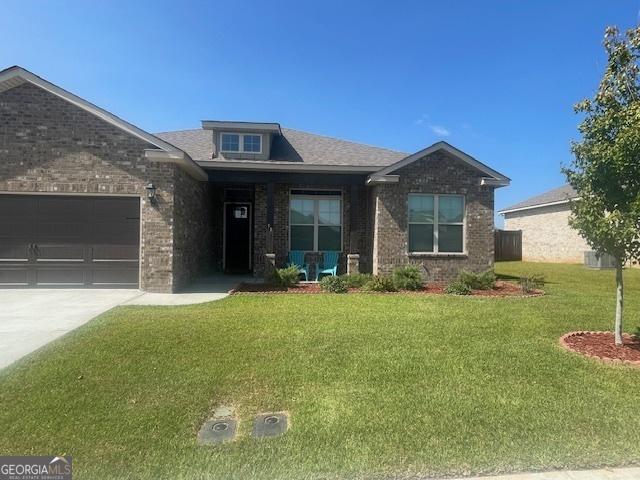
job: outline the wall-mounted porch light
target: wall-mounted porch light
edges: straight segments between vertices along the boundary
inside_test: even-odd
[[[154,204],[156,200],[156,187],[152,184],[154,183],[150,183],[146,186],[147,198],[149,199],[150,203]]]

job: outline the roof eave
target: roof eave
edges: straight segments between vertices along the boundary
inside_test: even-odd
[[[178,164],[181,167],[195,179],[201,181],[208,181],[208,174],[186,153],[180,150],[169,151],[169,152],[157,149],[146,149],[144,152],[145,158],[158,162],[166,162]]]
[[[251,131],[269,133],[274,133],[280,135],[282,134],[280,124],[273,122],[255,122],[233,121],[203,120],[201,123],[203,129],[219,131],[225,130],[242,131]]]
[[[487,182],[483,185],[490,185],[498,187],[505,186],[510,184],[509,178],[494,170],[462,151],[443,141],[440,141],[428,147],[408,156],[393,164],[383,168],[379,171],[375,172],[375,176],[384,176],[389,174],[420,159],[439,151],[445,151],[487,175]]]
[[[238,161],[228,161],[200,160],[196,162],[200,167],[207,169],[232,170],[243,171],[243,170],[266,171],[324,173],[355,174],[366,174],[379,170],[380,166],[360,166],[338,165],[314,164],[275,162],[270,163],[266,162]]]
[[[505,214],[528,210],[545,207],[566,204],[571,203],[569,202],[580,200],[580,197],[573,198],[557,201],[525,206],[521,207],[513,208],[509,207],[506,209],[498,211],[498,214],[504,215]]]

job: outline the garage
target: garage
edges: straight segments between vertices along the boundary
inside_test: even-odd
[[[2,194],[0,198],[0,288],[137,288],[139,284],[140,202],[139,197],[114,197],[27,195]]]

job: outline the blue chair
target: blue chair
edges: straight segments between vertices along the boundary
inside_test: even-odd
[[[303,274],[306,282],[308,281],[309,273],[309,266],[305,262],[305,252],[301,251],[290,251],[288,254],[288,261],[287,266],[294,266],[298,268],[299,274]]]
[[[316,281],[319,280],[321,275],[328,275],[337,276],[337,269],[339,254],[339,252],[331,251],[323,252],[322,262],[317,265],[316,274]]]

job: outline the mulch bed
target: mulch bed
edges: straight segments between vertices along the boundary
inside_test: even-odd
[[[289,288],[263,283],[242,283],[229,293],[233,295],[244,294],[325,294],[321,289],[319,283],[301,283]],[[519,285],[513,283],[502,281],[497,281],[494,289],[490,290],[473,290],[471,296],[498,297],[524,297],[539,296],[544,294],[542,290],[537,290],[525,295]],[[386,292],[366,292],[386,295],[399,294],[410,294],[419,295],[423,294],[432,295],[444,295],[445,284],[430,284],[425,286],[422,290],[414,291]],[[349,293],[363,292],[363,290],[358,288],[350,288]]]
[[[576,352],[605,362],[616,363],[622,363],[640,367],[640,338],[627,334],[623,334],[623,346],[615,346],[613,332],[587,331],[569,332],[560,338],[560,343],[562,347],[570,351]]]

